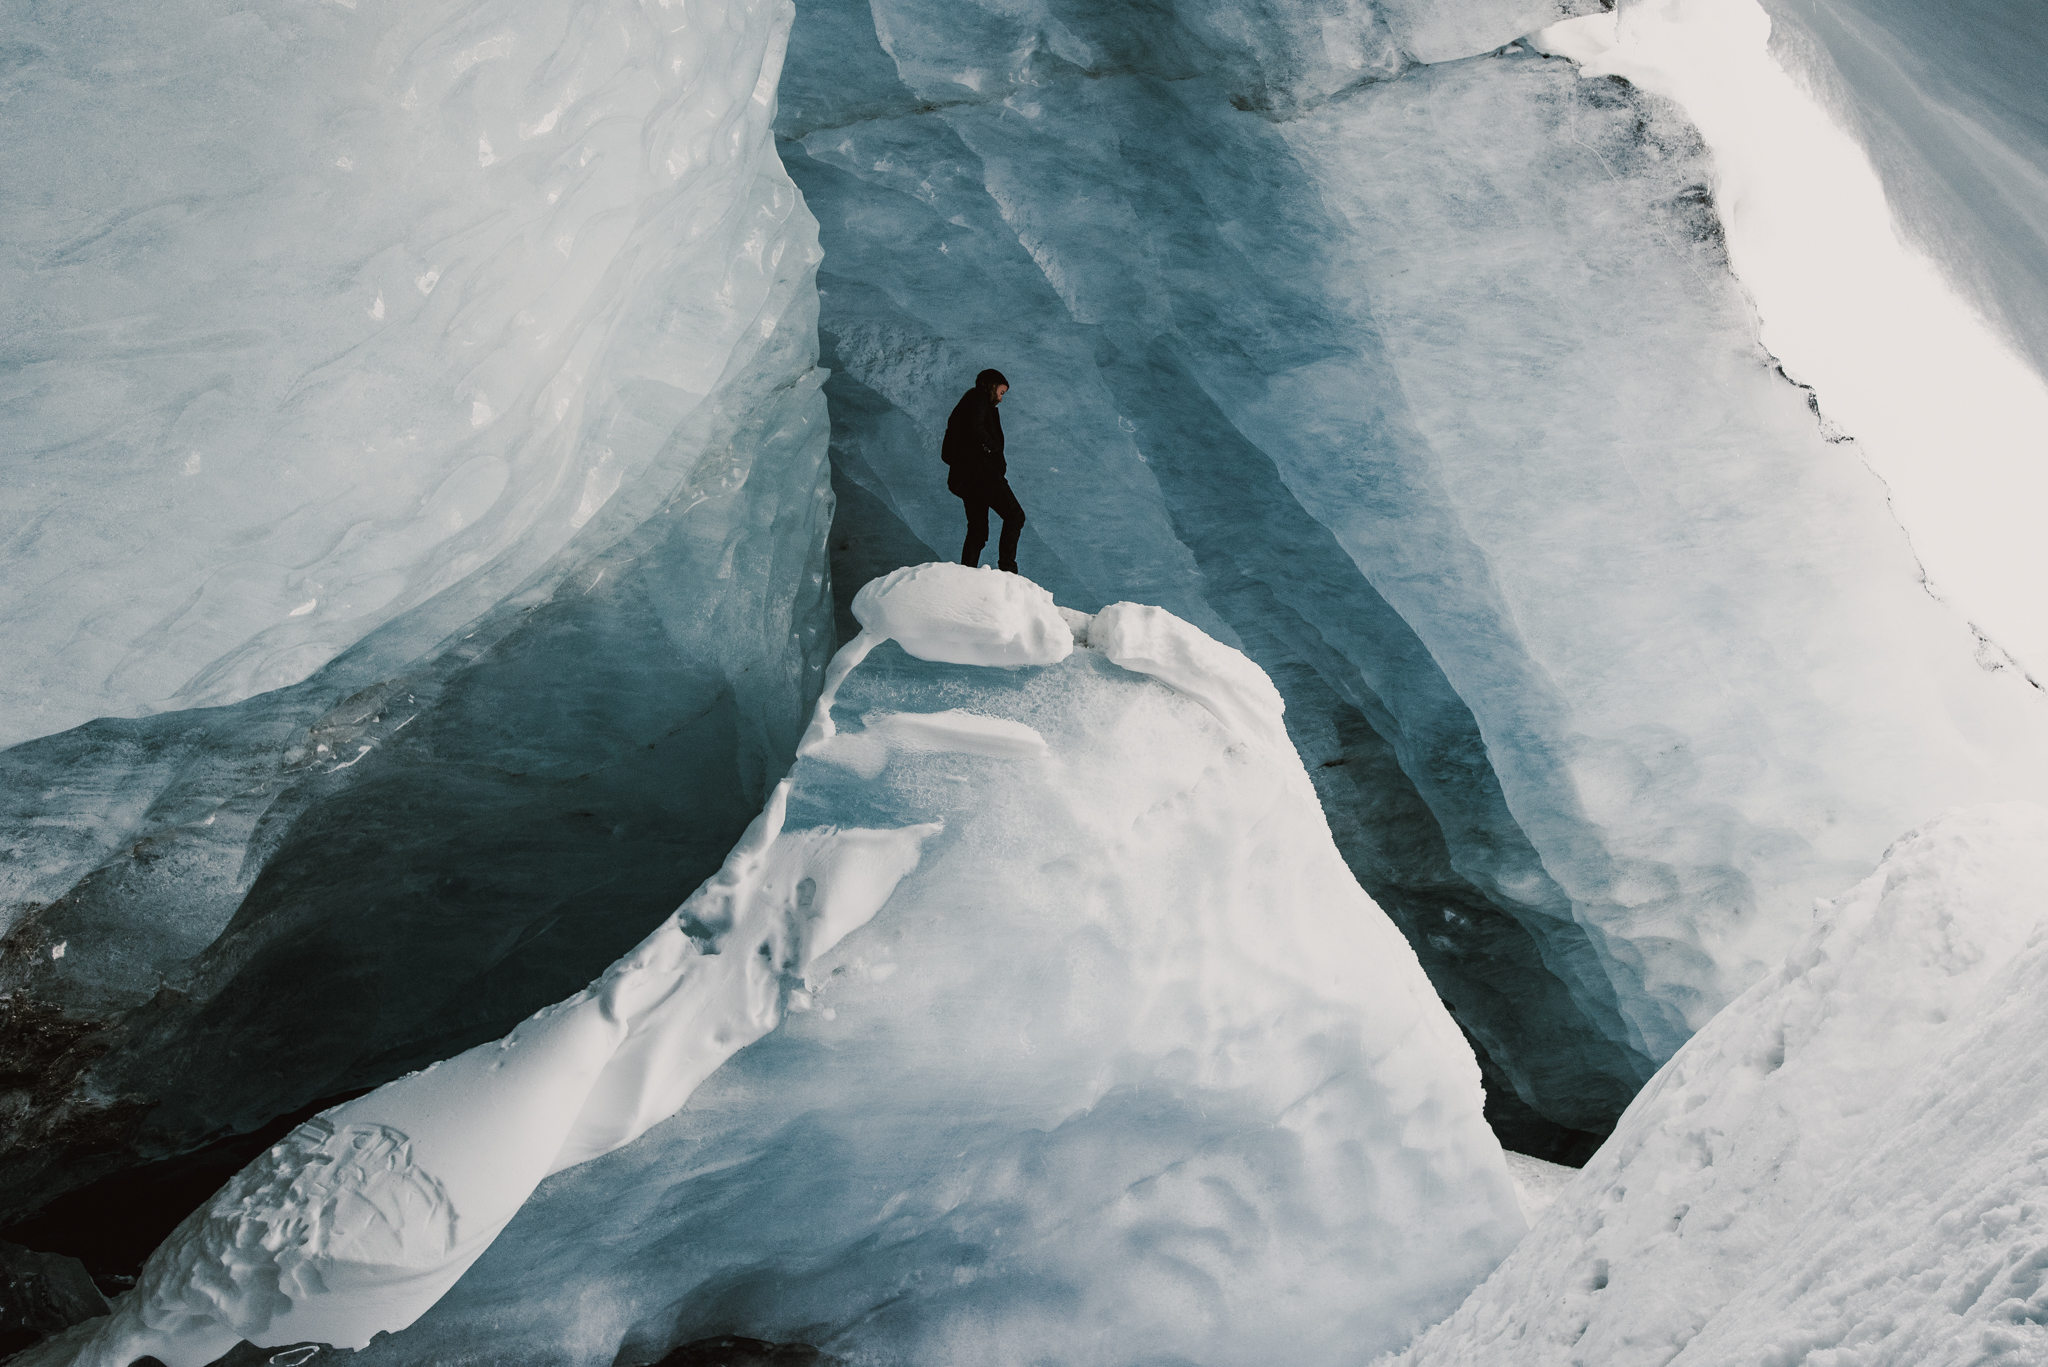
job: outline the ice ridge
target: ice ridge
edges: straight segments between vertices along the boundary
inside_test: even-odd
[[[803,1333],[895,1361],[1126,1360],[1136,1344],[1172,1343],[1208,1362],[1242,1362],[1283,1343],[1293,1360],[1330,1363],[1397,1342],[1481,1277],[1523,1228],[1512,1182],[1481,1117],[1477,1068],[1400,937],[1349,877],[1280,726],[1280,696],[1246,658],[1158,609],[1120,603],[1086,621],[1084,650],[1042,588],[1008,574],[929,564],[875,582],[861,604],[872,630],[842,651],[801,758],[718,874],[590,987],[491,1042],[321,1114],[251,1164],[169,1238],[113,1313],[37,1350],[30,1362],[200,1367],[235,1345],[319,1342],[363,1351],[366,1361],[447,1362],[454,1342],[489,1343],[494,1362],[552,1361],[565,1339],[692,1335],[695,1320],[736,1315],[714,1284],[736,1268],[767,1269],[783,1294],[761,1297],[720,1332]],[[667,1311],[622,1317],[678,1254],[711,1281]],[[529,1332],[475,1332],[512,1274]],[[575,1192],[597,1189],[638,1204],[596,1236]],[[701,1203],[702,1179],[738,1170],[756,1195]],[[988,1246],[966,1264],[954,1242],[905,1231],[975,1226]],[[795,1247],[774,1192],[788,1185],[813,1212]],[[785,1021],[786,1048],[732,1074]],[[793,1121],[834,1138],[761,1142]],[[876,766],[834,744],[864,737],[881,753]],[[877,1208],[877,1171],[906,1186]],[[1196,1324],[1183,1311],[1189,1286],[1207,1288]],[[1040,663],[1013,660],[1018,640],[1040,641]],[[708,1104],[684,1107],[718,1073]],[[881,1229],[896,1252],[871,1256]]]

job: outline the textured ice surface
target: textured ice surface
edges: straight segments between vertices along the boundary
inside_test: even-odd
[[[670,1346],[720,1332],[807,1340],[862,1362],[1353,1362],[1445,1313],[1523,1230],[1508,1170],[1482,1119],[1478,1068],[1408,948],[1345,868],[1280,724],[1278,696],[1245,658],[1158,610],[1120,603],[1095,618],[1089,637],[1142,643],[1154,677],[1122,668],[1094,644],[1044,666],[977,666],[922,660],[875,634],[848,644],[797,765],[723,872],[593,987],[489,1044],[326,1113],[246,1170],[166,1244],[90,1345],[77,1333],[33,1361],[123,1364],[146,1349],[173,1367],[202,1363],[235,1341],[361,1344],[374,1328],[401,1328],[494,1240],[465,1281],[411,1330],[372,1342],[362,1362],[530,1363],[656,1359]],[[879,595],[928,649],[956,622],[966,649],[992,625],[1014,638],[1037,618],[1036,588],[1007,575],[928,565]],[[830,742],[869,736],[874,719],[947,718],[928,730],[882,728],[880,768],[850,762]],[[774,1026],[787,1002],[788,1023],[718,1071],[685,1110],[660,1124],[723,1060]],[[951,579],[950,593],[902,601],[902,582]],[[1038,736],[1037,749],[990,753],[990,734]]]
[[[1400,1363],[1725,1367],[1763,1363],[1949,1364],[2041,1361],[2048,1352],[2048,1297],[2041,1251],[2048,1210],[2048,1060],[2041,1007],[2048,984],[2048,882],[2040,855],[2048,839],[2048,809],[2011,804],[1958,811],[1902,838],[1868,879],[1827,905],[1785,964],[1712,1021],[1652,1080],[1608,1143],[1503,1265],[1450,1320],[1428,1332]]]
[[[0,721],[14,738],[126,711],[0,752],[6,1076],[4,1208],[46,1199],[94,1174],[367,1087],[486,1039],[589,980],[719,864],[787,762],[830,650],[822,539],[830,507],[815,356],[814,226],[774,154],[768,130],[789,10],[771,3],[696,16],[653,3],[385,4],[50,5],[9,14],[4,285],[9,312],[7,539],[0,543]]]
[[[1524,50],[1418,67],[1394,49],[1337,79],[1295,8],[1235,12],[1232,43],[1218,47],[1209,8],[987,7],[807,0],[800,8],[782,89],[781,150],[822,227],[821,305],[840,508],[834,552],[875,572],[956,544],[961,516],[935,456],[945,412],[978,367],[1003,368],[1012,483],[1029,512],[1022,567],[1070,605],[1153,601],[1249,653],[1288,699],[1287,723],[1352,868],[1399,925],[1508,1091],[1555,1125],[1600,1130],[1691,1031],[1780,959],[1820,896],[1865,873],[1894,834],[1956,802],[2043,792],[2039,694],[1921,586],[1921,570],[1855,444],[1832,442],[1756,342],[1756,314],[1727,269],[1699,137],[1664,101]]]

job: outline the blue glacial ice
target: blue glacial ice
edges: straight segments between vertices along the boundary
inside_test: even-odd
[[[358,1350],[363,1363],[646,1362],[713,1332],[805,1341],[868,1362],[1350,1361],[1400,1344],[1454,1307],[1525,1229],[1511,1177],[1482,1116],[1479,1069],[1412,952],[1350,875],[1285,731],[1278,692],[1246,657],[1155,607],[1118,603],[1092,616],[1057,611],[1045,590],[1012,575],[936,563],[875,580],[854,602],[865,630],[841,651],[795,766],[720,872],[591,987],[487,1044],[324,1113],[260,1157],[166,1240],[114,1312],[42,1347],[30,1362],[122,1367],[145,1351],[170,1367],[201,1367],[245,1338],[262,1348],[313,1340]]]
[[[412,1329],[365,1351],[657,1359],[710,1332],[809,1336],[934,1356],[999,1357],[986,1338],[1218,1361],[1259,1356],[1283,1313],[1303,1357],[1391,1346],[1450,1306],[1513,1242],[1516,1208],[1497,1151],[1474,1119],[1473,1044],[1494,1129],[1515,1146],[1582,1156],[1685,1041],[1776,966],[1889,843],[1952,805],[2043,796],[2041,670],[1933,550],[1926,499],[1771,352],[1776,304],[1739,278],[1741,219],[1704,104],[1690,121],[1624,47],[1707,0],[1631,7],[1635,29],[1560,0],[764,4],[181,1],[111,20],[103,6],[38,5],[9,29],[1,69],[9,448],[22,454],[0,481],[0,1215],[64,1221],[123,1174],[336,1102],[346,1121],[287,1143],[236,1202],[362,1141],[397,1164],[387,1129],[428,1136],[369,1090],[435,1061],[472,1058],[547,1003],[570,1000],[597,1081],[641,1017],[573,995],[717,870],[778,788],[839,640],[860,630],[854,590],[901,567],[944,559],[960,534],[936,456],[939,423],[981,366],[1013,381],[1012,477],[1032,512],[1023,566],[1076,613],[1039,615],[1010,660],[924,658],[892,644],[846,661],[832,728],[797,764],[790,830],[902,830],[946,818],[879,917],[804,973],[800,952],[747,1029],[795,1012],[709,1077],[680,1114],[603,1106],[591,1161],[547,1175],[568,1147],[506,1158],[390,1323],[462,1278]],[[2003,66],[1966,72],[1953,48],[1900,38],[1927,63],[1903,104],[1783,4],[1776,51],[1847,111],[1892,187],[1923,186],[1940,156],[1920,134],[1944,102],[2033,159],[2039,148]],[[1315,1049],[1274,1006],[1325,969],[1413,1011],[1415,1057],[1331,1045],[1359,1066],[1282,1125]],[[1983,564],[2031,565],[2030,504],[2009,488],[1950,500]],[[1965,290],[2026,244],[1988,219],[1906,225]],[[360,1340],[277,1306],[185,1327]],[[1897,387],[1958,431],[1999,384]],[[1048,869],[1006,833],[1053,821],[1079,855]],[[174,1241],[160,1307],[174,1321],[191,1285],[174,1274],[225,1229]],[[1126,811],[1144,782],[1194,784],[1201,802]],[[1844,31],[1898,38],[1910,25],[1863,0]],[[717,940],[711,922],[675,925],[669,970]],[[1324,910],[1312,921],[1251,894],[1284,883]],[[1186,766],[1215,764],[1242,792],[1212,792]]]

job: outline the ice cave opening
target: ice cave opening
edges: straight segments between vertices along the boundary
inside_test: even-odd
[[[2048,1079],[2039,1075],[2047,785],[2048,99],[2036,67],[2048,20],[2025,0],[1971,0],[1938,14],[1884,0],[419,0],[13,4],[0,45],[0,289],[8,330],[0,516],[0,1356],[46,1364],[988,1364],[2048,1362]],[[962,518],[936,454],[948,411],[984,365],[1005,372],[1010,481],[1029,512],[1018,576],[949,563]]]

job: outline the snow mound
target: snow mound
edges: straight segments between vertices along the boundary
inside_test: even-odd
[[[1075,640],[1047,590],[1016,574],[949,563],[932,563],[898,570],[863,586],[853,601],[853,613],[868,633],[895,641],[916,658],[939,662],[974,665],[1049,665],[1068,657]]]
[[[1485,1286],[1399,1360],[1405,1364],[1601,1364],[1605,1367],[1820,1362],[1963,1364],[2010,1352],[2020,1362],[2048,1356],[2048,1106],[2048,868],[2048,810],[2028,803],[1958,810],[1901,839],[1870,877],[1830,905],[1781,968],[1720,1014],[1659,1072],[1582,1175]]]
[[[1338,1363],[1403,1342],[1481,1279],[1524,1229],[1505,1161],[1484,1123],[1477,1065],[1404,941],[1349,875],[1292,752],[1248,744],[1201,703],[1249,689],[1244,658],[1168,617],[1130,612],[1174,688],[1081,649],[1048,666],[987,668],[923,659],[865,632],[835,660],[824,723],[729,869],[601,984],[492,1045],[329,1113],[327,1126],[381,1126],[408,1139],[404,1186],[425,1224],[400,1239],[414,1263],[318,1264],[336,1294],[277,1304],[269,1291],[227,1297],[259,1342],[349,1341],[408,1318],[487,1242],[491,1250],[418,1322],[361,1350],[358,1365],[658,1360],[675,1345],[719,1334],[814,1342],[841,1356],[900,1364],[1177,1361]],[[181,1233],[122,1311],[124,1325],[154,1327],[198,1309],[241,1250],[263,1244],[251,1225],[208,1214]],[[989,649],[988,615],[895,612],[936,656]],[[890,577],[869,604],[907,582],[1010,586],[1012,577],[947,570]],[[770,1025],[778,999],[790,1010],[781,1028],[735,1056],[664,1121],[709,1068]],[[131,1331],[118,1346],[186,1367],[153,1340]],[[291,1285],[283,1266],[226,1281]]]
[[[1266,673],[1241,652],[1222,644],[1161,608],[1118,602],[1097,613],[1087,628],[1088,644],[1122,667],[1151,677],[1197,701],[1238,738],[1268,747],[1290,748],[1283,720],[1284,702]]]

